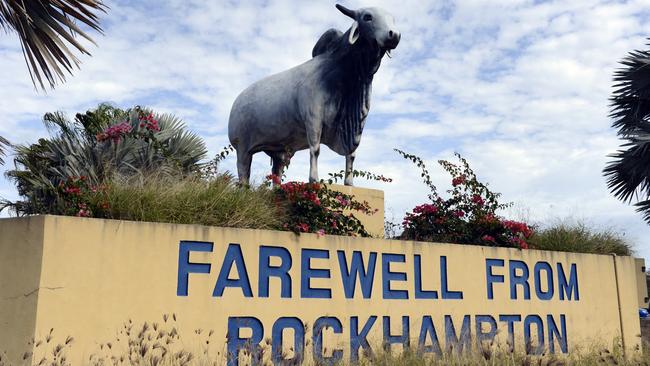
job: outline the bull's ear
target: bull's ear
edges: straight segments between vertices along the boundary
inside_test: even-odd
[[[348,40],[351,45],[352,45],[358,40],[359,36],[359,25],[357,21],[355,21],[352,25],[349,32],[349,36]]]

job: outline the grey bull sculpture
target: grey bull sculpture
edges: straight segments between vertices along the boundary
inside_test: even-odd
[[[371,83],[384,55],[397,47],[401,36],[394,26],[394,18],[379,8],[366,8],[351,10],[337,4],[336,8],[355,21],[345,34],[336,29],[330,29],[323,34],[313,48],[312,59],[292,69],[270,76],[251,85],[238,96],[231,109],[228,132],[230,141],[237,153],[237,166],[240,183],[248,184],[253,154],[263,151],[272,158],[272,173],[281,176],[283,170],[295,152],[310,148],[310,183],[318,180],[317,162],[321,142],[337,153],[346,157],[345,184],[352,185],[353,164],[370,105]]]

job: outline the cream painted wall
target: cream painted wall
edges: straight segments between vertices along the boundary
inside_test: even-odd
[[[75,366],[99,351],[101,343],[116,341],[125,322],[162,322],[162,314],[176,314],[178,328],[188,349],[199,349],[197,329],[214,331],[214,339],[209,346],[210,355],[221,358],[225,353],[228,317],[255,317],[262,322],[264,329],[263,343],[270,342],[273,324],[281,317],[297,317],[306,327],[306,358],[312,358],[312,328],[316,319],[324,316],[337,317],[342,323],[342,335],[327,331],[324,341],[327,350],[342,348],[345,361],[350,357],[349,345],[351,317],[357,316],[361,328],[371,316],[378,316],[368,335],[369,342],[376,347],[382,342],[383,317],[388,315],[392,335],[402,333],[402,316],[409,316],[411,345],[417,346],[423,317],[432,316],[441,347],[445,348],[445,314],[450,316],[459,333],[465,314],[470,316],[472,338],[476,335],[475,322],[477,315],[490,315],[498,321],[497,341],[504,342],[508,334],[506,324],[499,320],[499,315],[519,315],[523,320],[514,324],[515,339],[518,347],[523,345],[523,321],[527,315],[539,315],[543,321],[546,340],[548,346],[548,314],[559,323],[561,315],[565,315],[568,351],[575,351],[581,345],[601,344],[608,347],[621,336],[629,353],[640,347],[636,264],[633,258],[527,250],[315,235],[272,231],[233,229],[202,226],[146,223],[50,216],[0,220],[0,349],[5,348],[14,360],[21,358],[30,338],[42,339],[53,328],[58,341],[72,335],[75,340],[67,355]],[[261,246],[285,248],[291,256],[291,298],[281,297],[281,279],[271,277],[268,298],[259,297],[260,270],[259,255]],[[354,298],[346,298],[338,258],[340,250],[349,264],[354,251],[360,252],[366,265],[373,252],[377,259],[371,298],[364,299],[358,283]],[[245,297],[241,288],[226,288],[222,297],[213,297],[213,291],[230,243],[240,244],[253,297]],[[188,280],[188,296],[178,296],[179,246],[180,241],[213,243],[212,252],[190,252],[189,262],[211,264],[210,273],[190,273]],[[310,249],[328,254],[329,259],[310,259],[311,268],[329,270],[330,278],[311,278],[311,287],[331,289],[331,298],[303,298],[301,280],[305,273],[301,260]],[[535,292],[534,270],[536,263],[548,263],[553,270],[554,295],[550,300],[539,300]],[[528,266],[531,300],[522,299],[523,286],[517,288],[517,299],[511,299],[509,267],[510,261]],[[388,265],[390,272],[406,273],[406,281],[395,280],[390,283],[391,290],[405,290],[409,300],[388,299],[383,296],[384,279],[382,259],[399,258],[403,255],[405,263],[394,261]],[[569,273],[572,264],[576,265],[579,299],[559,300],[558,263]],[[486,259],[503,260],[503,267],[492,266],[492,274],[504,276],[503,283],[493,283],[493,299],[488,299]],[[415,299],[416,278],[421,278],[421,289],[438,292],[438,299]],[[448,292],[462,291],[462,299],[442,299],[443,282],[447,283]],[[447,259],[446,282],[441,274],[442,257]],[[541,276],[540,288],[547,292],[546,276]],[[420,258],[421,272],[414,271],[416,256]],[[242,275],[233,268],[229,277],[235,279]],[[285,332],[285,347],[289,347],[290,332]],[[271,265],[280,265],[280,258],[272,258]],[[243,329],[239,336],[245,337],[251,330]],[[36,348],[34,360],[45,348]]]

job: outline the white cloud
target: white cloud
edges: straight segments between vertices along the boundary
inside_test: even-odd
[[[607,114],[612,75],[619,59],[632,49],[645,47],[644,31],[650,24],[650,0],[614,1],[581,0],[565,1],[499,0],[427,1],[413,0],[347,1],[349,7],[380,5],[394,14],[403,38],[392,59],[385,58],[373,85],[373,104],[357,159],[357,168],[381,172],[396,179],[391,185],[363,181],[358,184],[386,189],[387,204],[400,219],[401,214],[426,198],[427,190],[420,182],[419,172],[391,150],[396,146],[425,157],[437,183],[443,190],[449,180],[435,164],[436,159],[451,158],[455,150],[467,157],[478,175],[520,207],[528,208],[530,220],[547,221],[555,216],[585,217],[598,225],[611,224],[625,229],[637,242],[640,253],[650,259],[650,229],[631,208],[615,200],[608,193],[601,172],[609,154],[619,145]],[[255,2],[181,0],[129,2],[121,0],[109,2],[111,9],[102,19],[107,35],[97,38],[99,47],[90,46],[93,57],[82,57],[81,69],[63,85],[46,95],[34,93],[15,36],[0,36],[0,81],[0,134],[16,142],[28,142],[46,133],[38,122],[45,111],[62,110],[72,115],[106,100],[122,106],[141,104],[178,115],[204,136],[212,153],[228,143],[225,133],[230,106],[238,93],[255,80],[306,61],[318,36],[331,26],[344,30],[352,23],[327,1],[276,0]],[[345,159],[325,150],[320,165],[321,174],[343,169]],[[307,178],[308,156],[302,151],[293,160],[288,176],[297,179]],[[260,180],[269,169],[267,156],[259,155],[254,160],[254,175]],[[15,191],[8,182],[0,180],[0,196],[15,198]],[[224,165],[234,170],[234,158]]]

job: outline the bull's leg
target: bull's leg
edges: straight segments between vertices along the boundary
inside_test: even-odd
[[[309,182],[312,183],[318,182],[319,178],[318,177],[318,159],[320,152],[320,144],[317,144],[313,146],[310,146],[310,173]]]
[[[345,179],[344,184],[347,186],[353,186],[353,164],[356,156],[356,152],[353,152],[347,155],[346,156],[346,160]]]
[[[320,152],[320,148],[322,128],[322,112],[320,108],[316,107],[311,112],[311,114],[308,119],[310,123],[306,123],[306,135],[310,153],[310,171],[309,182],[314,183],[319,181],[318,170],[318,159]]]
[[[237,150],[237,167],[238,171],[239,183],[243,185],[248,185],[249,183],[250,172],[251,168],[252,156],[253,155],[246,151]]]

